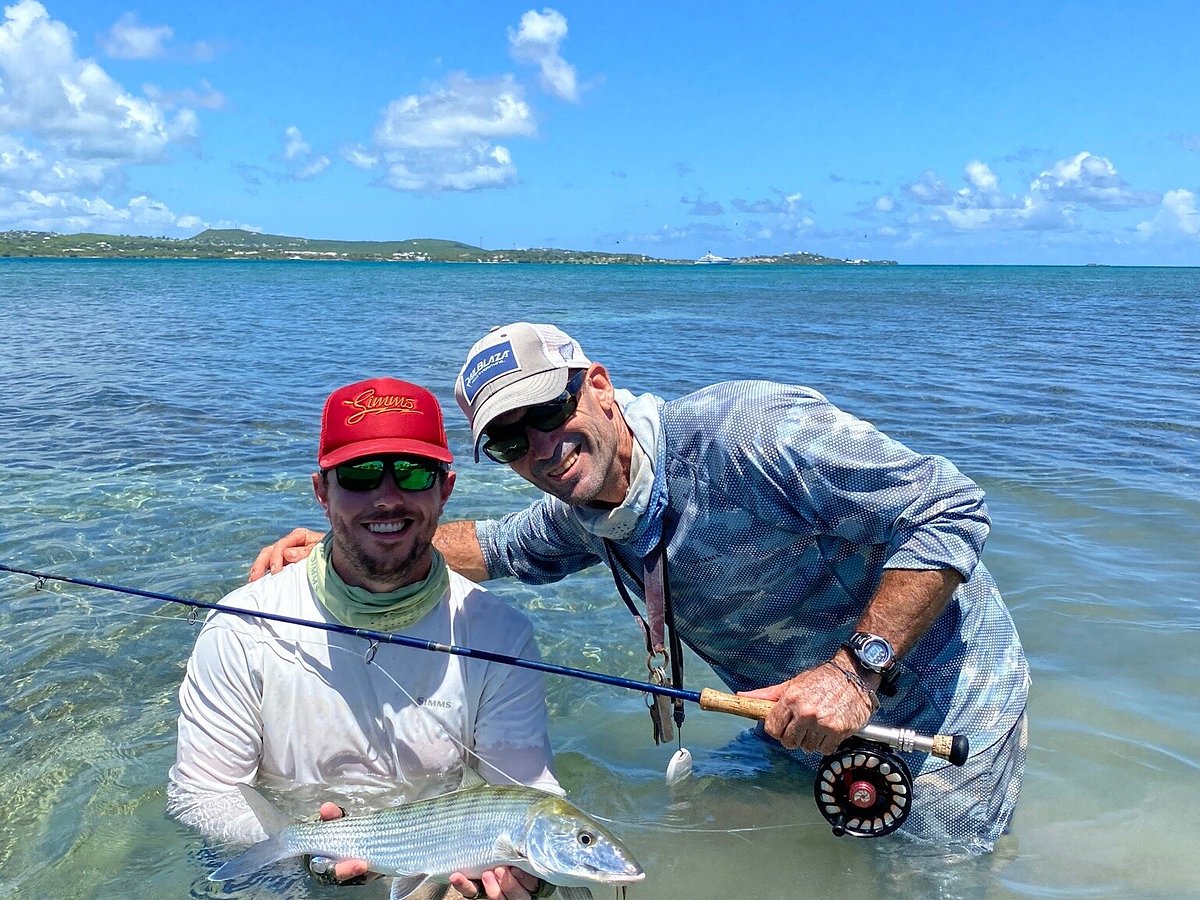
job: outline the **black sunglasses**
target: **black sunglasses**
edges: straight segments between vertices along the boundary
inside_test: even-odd
[[[560,427],[576,413],[578,397],[587,370],[579,370],[568,382],[563,393],[553,400],[527,408],[525,412],[518,421],[502,426],[490,426],[484,430],[487,439],[481,447],[487,456],[498,463],[507,464],[515,461],[527,453],[530,446],[526,429],[533,428],[544,433],[549,433]]]
[[[390,469],[397,488],[403,491],[414,492],[424,491],[433,486],[440,474],[446,470],[444,464],[433,460],[387,457],[375,459],[357,460],[334,467],[338,485],[347,491],[362,492],[375,490],[381,485],[386,471]]]

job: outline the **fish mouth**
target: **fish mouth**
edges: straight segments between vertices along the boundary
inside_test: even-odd
[[[590,877],[599,883],[609,885],[633,884],[644,880],[647,874],[638,863],[630,861],[624,871],[615,871],[607,869],[590,868]]]

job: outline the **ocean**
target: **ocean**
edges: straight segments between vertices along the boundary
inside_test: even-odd
[[[213,601],[242,582],[257,550],[295,526],[324,527],[310,484],[322,401],[333,386],[384,373],[427,384],[442,398],[460,476],[446,516],[475,519],[509,512],[533,497],[532,489],[504,467],[471,461],[467,426],[453,401],[453,379],[468,347],[491,326],[519,319],[555,322],[577,337],[620,387],[674,397],[719,379],[763,378],[804,383],[918,451],[945,455],[986,489],[993,525],[984,556],[1012,612],[1032,665],[1027,775],[1012,830],[991,855],[973,858],[920,849],[901,839],[835,838],[812,800],[811,782],[741,737],[747,721],[690,707],[681,738],[695,758],[696,778],[674,792],[663,781],[673,746],[654,747],[643,695],[597,684],[550,676],[551,735],[561,781],[577,805],[612,822],[649,873],[629,897],[1167,897],[1195,895],[1200,737],[1200,269],[969,267],[639,267],[61,260],[0,260],[0,563]],[[0,572],[0,895],[65,898],[333,896],[282,864],[274,877],[224,890],[205,879],[228,853],[165,817],[165,775],[173,760],[177,690],[197,629],[186,608]],[[553,662],[638,678],[645,672],[636,629],[600,567],[545,587],[492,583],[533,618],[544,655]],[[694,657],[688,658],[688,687],[721,686]],[[356,897],[386,897],[380,884],[353,889]]]

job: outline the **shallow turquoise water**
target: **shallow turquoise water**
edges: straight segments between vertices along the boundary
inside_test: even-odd
[[[641,696],[567,679],[549,680],[553,736],[564,786],[585,810],[613,819],[650,873],[632,898],[760,896],[1173,897],[1200,891],[1193,812],[1200,765],[1200,678],[1193,663],[1200,633],[1200,270],[1079,268],[746,269],[11,260],[0,265],[0,562],[213,600],[240,582],[256,549],[296,524],[321,525],[309,487],[321,401],[333,386],[376,373],[428,383],[444,401],[461,474],[448,516],[494,516],[530,498],[530,488],[502,467],[470,463],[467,426],[453,405],[452,380],[467,346],[491,325],[522,318],[564,325],[623,387],[674,396],[716,379],[760,376],[808,384],[918,450],[946,454],[987,489],[994,527],[985,556],[1011,607],[1034,668],[1029,766],[1014,829],[990,858],[965,860],[916,853],[904,842],[835,840],[812,804],[809,783],[737,743],[742,721],[691,709],[684,733],[701,777],[685,793],[670,795],[661,778],[672,748],[653,748]],[[204,881],[218,857],[163,815],[165,773],[173,758],[175,693],[195,632],[182,609],[81,588],[35,589],[30,579],[0,574],[0,793],[10,798],[0,819],[0,896],[95,897],[231,896]],[[640,677],[641,658],[632,626],[601,569],[543,588],[496,583],[535,618],[545,655],[557,662]],[[286,871],[239,896],[320,894]],[[690,687],[717,683],[690,659]]]

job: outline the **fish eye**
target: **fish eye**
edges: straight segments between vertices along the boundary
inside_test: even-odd
[[[580,844],[585,847],[591,846],[597,840],[594,834],[586,830],[582,830],[578,833],[577,837]]]

